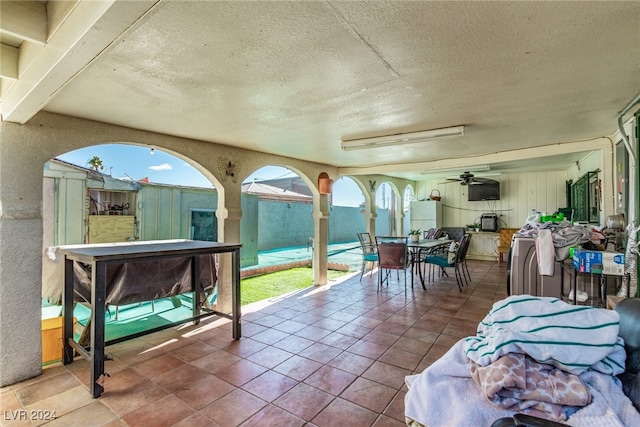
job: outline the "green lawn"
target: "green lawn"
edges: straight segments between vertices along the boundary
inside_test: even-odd
[[[312,268],[308,267],[300,267],[243,279],[241,281],[241,305],[246,305],[255,302],[279,296],[290,292],[308,287],[312,285]],[[349,272],[343,271],[328,270],[328,280],[334,279],[348,273]]]

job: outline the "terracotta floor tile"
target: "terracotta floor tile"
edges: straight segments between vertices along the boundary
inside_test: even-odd
[[[234,355],[241,357],[248,357],[265,348],[267,345],[261,342],[248,338],[244,338],[239,340],[234,340],[230,344],[223,348],[223,350]]]
[[[351,323],[367,327],[367,328],[374,329],[382,323],[382,321],[381,320],[373,319],[369,317],[364,317],[366,316],[362,315],[352,321]]]
[[[416,340],[421,341],[428,344],[433,344],[438,339],[440,332],[434,332],[419,328],[414,328],[412,327],[407,330],[403,336],[409,338]]]
[[[153,348],[154,346],[148,343],[144,343],[139,349],[134,350],[120,354],[114,355],[116,357],[121,361],[127,365],[132,366],[154,358],[162,355],[166,353],[163,349],[159,348]]]
[[[431,344],[428,344],[422,341],[412,339],[412,338],[402,336],[395,342],[391,348],[401,350],[419,355],[423,357],[431,346]]]
[[[364,340],[369,342],[373,342],[387,347],[391,347],[400,337],[399,335],[381,331],[382,330],[374,330],[362,338]]]
[[[388,416],[393,418],[403,423],[404,425],[405,418],[404,411],[405,407],[404,400],[406,395],[406,391],[400,390],[394,397],[383,413]]]
[[[252,339],[270,345],[282,340],[291,334],[273,329],[267,329],[263,331],[256,334],[252,336]]]
[[[342,398],[358,405],[379,413],[383,411],[397,393],[397,389],[392,388],[368,379],[360,377],[355,380],[340,396]]]
[[[372,364],[372,366],[361,376],[363,377],[395,389],[398,390],[404,385],[404,378],[412,373],[412,371],[385,363],[377,361]]]
[[[341,283],[319,287],[304,297],[283,297],[274,302],[251,305],[243,315],[243,337],[239,341],[232,338],[230,320],[220,318],[206,318],[198,325],[185,325],[109,346],[106,353],[114,358],[105,363],[105,391],[99,400],[91,398],[88,391],[89,363],[79,357],[70,365],[54,364],[45,368],[41,376],[0,389],[0,407],[12,410],[28,408],[57,409],[59,418],[47,425],[124,427],[134,425],[208,426],[212,427],[273,425],[314,427],[351,425],[385,427],[404,426],[405,375],[421,372],[442,356],[462,336],[473,334],[478,323],[495,302],[505,297],[505,265],[475,261],[470,264],[474,281],[460,292],[453,277],[430,282],[426,293],[419,285],[405,294],[403,286],[394,277],[389,287],[376,292],[376,275],[359,280],[358,273]],[[27,425],[2,419],[2,427]]]
[[[313,326],[331,331],[335,331],[346,325],[346,322],[332,319],[325,317],[313,324]]]
[[[267,371],[242,386],[243,389],[260,398],[268,402],[271,402],[279,397],[295,386],[299,382],[289,377],[274,371]]]
[[[345,351],[330,361],[328,365],[359,376],[369,368],[374,361],[375,360],[352,353],[348,351]]]
[[[59,393],[63,392],[71,388],[81,385],[81,383],[71,374],[67,372],[50,377],[23,387],[18,388],[14,391],[16,396],[21,405],[26,406],[30,405]]]
[[[293,356],[274,368],[274,370],[284,375],[286,375],[298,381],[302,381],[322,366],[324,366],[321,363],[302,357],[295,355]]]
[[[215,373],[220,370],[225,368],[243,359],[242,358],[231,353],[224,351],[220,351],[215,353],[214,353],[193,361],[190,364],[203,370],[210,373]]]
[[[319,369],[306,379],[303,382],[324,391],[332,395],[337,396],[358,377],[357,376],[348,372],[326,365]]]
[[[132,367],[140,374],[148,378],[158,375],[176,368],[181,365],[185,364],[185,362],[177,357],[169,354],[164,354],[160,356],[135,365]]]
[[[268,328],[265,327],[254,323],[248,322],[243,322],[242,327],[242,337],[244,338],[248,338],[258,333],[268,329]]]
[[[298,322],[303,323],[307,325],[311,325],[321,320],[323,316],[319,316],[308,313],[303,313],[291,319]]]
[[[21,408],[22,406],[19,401],[13,390],[9,387],[5,387],[0,390],[0,408],[2,408],[2,411],[9,411]]]
[[[170,393],[174,392],[181,389],[206,375],[204,371],[191,364],[185,364],[165,373],[152,377],[151,381]]]
[[[88,389],[81,385],[77,386],[35,402],[30,405],[25,405],[25,408],[30,414],[32,410],[37,413],[50,414],[55,413],[55,417],[61,417],[81,407],[91,404],[94,400],[88,390]]]
[[[286,427],[301,427],[305,425],[305,421],[286,411],[274,405],[268,405],[262,409],[242,424],[241,427],[271,426]]]
[[[356,319],[358,316],[357,314],[349,313],[344,311],[348,306],[348,305],[344,307],[339,311],[328,316],[328,318],[335,320],[337,320],[349,323]]]
[[[322,363],[326,363],[328,362],[342,352],[342,350],[334,347],[319,343],[315,343],[309,347],[299,353],[299,355],[316,361]]]
[[[232,384],[239,387],[265,372],[267,368],[245,359],[243,359],[227,367],[217,371],[215,375]]]
[[[352,323],[348,323],[343,326],[339,328],[336,332],[344,335],[360,339],[370,333],[373,329],[357,324]]]
[[[358,338],[351,336],[345,335],[341,333],[337,332],[333,332],[317,341],[317,342],[327,345],[338,348],[344,350],[348,348],[356,342],[358,341]]]
[[[206,416],[222,427],[231,427],[239,425],[252,416],[265,406],[268,403],[260,399],[241,389],[236,390],[215,401],[201,410],[200,413]]]
[[[444,346],[449,348],[451,347],[463,337],[451,336],[443,334],[442,334],[435,340],[434,345]]]
[[[174,395],[182,400],[190,406],[196,409],[201,409],[212,402],[233,391],[236,388],[231,384],[211,374],[203,374],[205,375],[201,378],[184,385],[183,387],[175,391]]]
[[[308,326],[300,330],[295,333],[295,335],[309,339],[315,341],[319,340],[328,335],[332,332],[332,331],[315,326]]]
[[[314,341],[295,335],[291,335],[273,344],[273,347],[280,348],[289,352],[294,353],[298,353],[308,347],[314,343]]]
[[[277,330],[292,334],[302,329],[307,326],[307,324],[293,320],[287,320],[272,327]]]
[[[353,425],[369,426],[373,424],[378,416],[376,413],[358,405],[352,403],[343,399],[338,398],[333,401],[312,420],[313,425],[320,427],[341,427]]]
[[[415,369],[422,359],[421,355],[404,351],[396,348],[391,348],[381,356],[378,360],[392,365],[412,371]]]
[[[195,411],[181,400],[171,395],[169,395],[128,414],[123,417],[124,421],[131,427],[147,427],[151,426],[158,427],[168,427],[192,415]]]
[[[347,349],[347,351],[366,357],[373,359],[376,359],[386,352],[388,350],[388,346],[382,345],[375,343],[362,340],[357,342],[353,345]]]
[[[406,423],[387,416],[385,415],[381,415],[374,423],[371,427],[401,427],[406,426]]]
[[[279,407],[307,421],[312,419],[335,398],[328,393],[303,383],[300,383],[275,401],[273,403]]]
[[[188,363],[200,358],[218,351],[216,347],[212,346],[197,340],[191,344],[173,350],[169,353],[175,356]]]
[[[264,316],[259,316],[253,319],[252,322],[257,324],[268,328],[272,328],[277,325],[287,320],[281,317],[274,315],[262,315]]]
[[[104,394],[100,397],[100,401],[110,408],[115,414],[121,417],[131,412],[141,408],[149,404],[166,396],[168,393],[153,382],[147,380],[141,383],[137,383],[128,388],[123,388],[115,389],[110,387],[105,389]]]
[[[384,332],[398,336],[400,336],[404,334],[408,328],[417,321],[414,319],[407,323],[409,324],[399,323],[395,323],[393,316],[388,321],[381,324],[376,327],[374,331],[380,332]]]
[[[276,366],[294,355],[292,353],[276,347],[271,346],[263,349],[257,352],[246,358],[246,359],[265,367],[270,369]]]
[[[199,413],[195,413],[172,425],[172,427],[219,427],[219,425],[212,420],[205,416]]]
[[[95,400],[91,403],[81,407],[58,418],[45,424],[48,426],[57,427],[80,426],[101,426],[117,420],[117,416],[101,403]]]

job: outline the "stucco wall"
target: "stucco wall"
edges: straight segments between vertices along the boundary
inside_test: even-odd
[[[329,210],[327,196],[318,194],[316,183],[319,174],[326,171],[332,179],[337,177],[337,168],[331,166],[210,143],[165,135],[48,113],[40,112],[23,125],[0,121],[0,276],[0,387],[38,375],[41,371],[41,328],[40,324],[42,257],[42,188],[44,163],[59,155],[77,149],[100,144],[127,143],[163,149],[190,163],[206,176],[218,189],[218,204],[217,209],[220,240],[226,242],[240,242],[241,202],[241,182],[254,171],[268,165],[284,166],[298,173],[311,188],[314,196],[313,215],[315,245],[318,250],[314,251],[314,285],[327,284],[327,243]],[[218,298],[219,310],[231,312],[231,256],[222,256],[220,261],[221,281]],[[241,172],[238,176],[228,177],[219,166],[219,160],[225,158],[241,162]],[[372,215],[369,209],[364,216],[371,226]],[[372,199],[370,191],[365,197],[368,202]],[[369,188],[360,183],[361,188]]]

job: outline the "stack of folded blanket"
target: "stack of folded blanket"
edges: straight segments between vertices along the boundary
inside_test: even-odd
[[[624,371],[625,359],[624,343],[618,336],[619,315],[616,311],[569,305],[558,299],[519,294],[498,302],[479,325],[476,335],[459,341],[441,358],[420,374],[407,377],[406,382],[409,388],[405,401],[405,414],[410,422],[431,427],[444,426],[487,426],[497,419],[519,413],[525,413],[575,426],[617,426],[640,425],[640,415],[622,392],[616,376]]]

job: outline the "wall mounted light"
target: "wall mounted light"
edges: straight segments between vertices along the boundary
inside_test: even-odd
[[[322,194],[331,194],[333,182],[333,180],[329,178],[329,175],[325,172],[321,172],[318,178],[318,189],[321,195]]]
[[[342,149],[346,151],[373,148],[396,146],[421,142],[438,138],[454,136],[464,136],[464,126],[457,126],[455,127],[436,129],[418,132],[397,134],[385,136],[359,139],[342,140]]]

